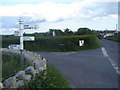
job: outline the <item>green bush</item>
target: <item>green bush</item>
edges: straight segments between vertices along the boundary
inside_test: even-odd
[[[20,40],[19,41],[19,37],[13,36],[9,35],[11,36],[7,35],[9,36],[2,36],[2,46],[3,48],[7,48],[10,44],[19,44]]]

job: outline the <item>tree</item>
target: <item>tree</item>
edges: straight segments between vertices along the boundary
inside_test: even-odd
[[[70,29],[66,28],[64,32],[66,34],[68,34],[70,31]]]
[[[65,35],[73,35],[74,34],[70,29],[66,28],[64,32]]]
[[[61,36],[65,34],[64,33],[62,30],[58,29],[49,29],[49,33],[51,37],[53,35],[53,31],[55,31],[55,33],[57,36]]]
[[[78,35],[84,35],[93,34],[93,32],[88,28],[79,28],[76,33]]]

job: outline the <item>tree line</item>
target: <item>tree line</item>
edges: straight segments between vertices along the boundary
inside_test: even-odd
[[[100,31],[92,30],[88,28],[80,28],[76,31],[74,33],[71,29],[67,28],[63,31],[60,29],[49,29],[49,31],[44,33],[34,33],[35,37],[36,35],[47,36],[53,36],[53,31],[54,31],[56,36],[68,36],[81,35],[94,35],[99,36],[100,35]]]

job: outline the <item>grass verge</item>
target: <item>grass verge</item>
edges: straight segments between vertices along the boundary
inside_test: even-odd
[[[49,65],[48,64],[47,70],[41,72],[37,74],[35,80],[31,80],[29,83],[24,86],[19,88],[19,90],[27,88],[25,89],[30,90],[31,88],[34,89],[40,88],[41,90],[47,88],[70,88],[70,86],[68,84],[67,80],[61,75],[59,71],[54,68],[53,66]]]
[[[26,65],[20,64],[20,59],[19,55],[7,54],[2,54],[2,81],[3,81],[11,76],[15,75],[17,72],[21,70],[26,68],[28,66]]]
[[[109,36],[104,39],[106,39],[111,40],[116,42],[120,42],[120,38],[119,38],[116,36]]]
[[[120,33],[119,35],[109,36],[104,39],[106,39],[118,42],[120,42]]]

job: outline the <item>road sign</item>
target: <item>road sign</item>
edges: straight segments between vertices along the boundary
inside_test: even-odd
[[[20,45],[15,44],[11,44],[7,47],[10,49],[19,50],[20,49]]]
[[[20,32],[19,31],[15,31],[14,34],[14,36],[20,36]]]
[[[34,41],[35,39],[35,37],[25,36],[23,37],[23,41]]]
[[[34,29],[38,29],[39,27],[40,26],[36,25],[35,24]]]
[[[34,29],[34,27],[32,27],[29,25],[24,25],[24,29]]]
[[[28,25],[24,25],[24,29],[38,29],[39,27],[37,25],[33,26]]]
[[[79,40],[79,46],[84,46],[84,40]]]

